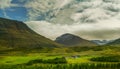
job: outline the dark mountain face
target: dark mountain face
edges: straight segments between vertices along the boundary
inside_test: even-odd
[[[97,45],[87,40],[81,38],[75,35],[67,33],[68,34],[64,34],[57,38],[56,38],[55,42],[65,45],[72,46],[93,46]]]
[[[27,25],[22,22],[12,20],[1,18],[0,19],[0,47],[7,47],[14,48],[18,47],[16,48],[20,47],[23,48],[21,47],[27,48],[31,48],[46,47],[57,47],[60,46],[56,43],[40,35],[39,35],[33,31],[29,28],[28,27]]]

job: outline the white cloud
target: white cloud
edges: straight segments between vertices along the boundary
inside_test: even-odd
[[[49,23],[45,21],[29,21],[31,22],[26,22],[27,25],[32,29],[38,33],[52,39],[56,39],[54,38],[57,37],[59,35],[63,34],[67,32],[70,32],[68,26],[69,25],[65,25],[55,24]]]
[[[111,16],[106,14],[105,12],[106,11],[100,8],[89,8],[91,9],[86,9],[85,11],[81,13],[77,13],[73,14],[71,18],[75,21],[79,21],[80,23],[80,21],[85,23],[86,22],[97,22],[99,20],[105,20],[111,17]],[[96,14],[96,12],[97,12],[97,13]]]
[[[30,8],[28,10],[29,13],[28,14],[30,18],[31,21],[29,22],[27,22],[28,26],[40,34],[52,39],[54,39],[59,36],[65,33],[72,33],[80,36],[81,37],[88,39],[111,39],[120,38],[119,36],[120,32],[120,0],[79,0],[81,1],[77,0],[78,1],[74,0],[30,0],[32,1],[28,1],[26,5],[26,8]],[[44,21],[39,21],[39,20],[42,17]],[[32,21],[33,20],[38,20],[38,21]]]
[[[56,8],[61,8],[65,6],[65,5],[70,3],[72,0],[58,0],[56,4],[59,6]]]
[[[26,22],[27,25],[35,31],[40,34],[45,36],[46,37],[47,37],[54,40],[55,38],[65,33],[70,33],[75,34],[83,38],[88,39],[112,39],[119,38],[120,31],[119,33],[120,28],[120,24],[118,20],[114,19],[111,19],[114,21],[112,22],[108,20],[103,20],[102,22],[90,24],[73,24],[69,25],[65,24],[67,25],[62,25],[58,23],[59,24],[49,23],[45,21],[34,21]]]
[[[8,8],[12,6],[18,6],[16,4],[12,4],[12,2],[11,4],[12,0],[0,0],[0,8],[3,9]]]
[[[44,20],[54,23],[59,23],[63,24],[66,23],[64,24],[68,23],[67,24],[79,22],[86,22],[90,23],[92,22],[96,22],[103,19],[104,20],[108,19],[112,17],[118,17],[120,16],[116,15],[120,13],[120,1],[118,0],[113,0],[115,1],[111,0],[79,0],[81,1],[73,0],[31,0],[27,2],[25,6],[26,8],[30,8],[28,10],[28,15],[30,20]],[[71,20],[73,19],[74,21]]]
[[[25,5],[26,8],[28,8],[28,15],[30,19],[30,20],[34,20],[40,18],[38,17],[43,16],[43,18],[46,14],[47,13],[51,11],[51,12],[50,16],[51,15],[55,14],[56,15],[62,7],[63,7],[70,2],[72,1],[70,0],[30,0],[32,1],[27,1],[27,3]]]

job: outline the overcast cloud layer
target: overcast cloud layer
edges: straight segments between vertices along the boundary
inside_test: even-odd
[[[59,24],[49,23],[45,21],[35,21],[27,22],[28,26],[34,30],[35,31],[42,35],[43,35],[54,40],[55,38],[65,33],[70,33],[75,34],[83,38],[91,40],[94,39],[99,39],[101,40],[106,39],[110,40],[111,39],[115,39],[119,38],[120,30],[120,24],[118,20],[112,20],[115,21],[114,23],[109,21],[105,21],[107,20],[103,21],[102,23],[98,23],[86,24],[88,23],[84,24],[79,24],[75,23],[70,25],[65,24],[67,25],[62,25],[58,23]]]
[[[37,1],[31,1],[31,2],[27,4],[27,7],[32,8],[32,11],[29,12],[30,18],[30,19],[37,20],[45,20],[43,21],[32,21],[28,23],[29,26],[37,32],[49,38],[54,39],[58,36],[59,36],[65,33],[72,33],[77,35],[86,39],[115,39],[120,37],[119,35],[120,33],[120,1],[118,0],[65,0],[60,2],[59,0],[44,0],[44,2],[41,0],[42,1],[41,3],[42,7],[40,7],[40,3],[39,5],[40,0],[35,0]],[[36,6],[34,6],[30,5],[30,3],[34,4],[34,2],[35,2]],[[52,3],[49,7],[48,3]],[[38,14],[42,14],[43,15],[41,15]],[[48,4],[48,8],[47,6]],[[37,8],[35,7],[37,6]],[[42,16],[42,18],[40,17]],[[42,9],[44,10],[41,10]]]
[[[26,22],[27,25],[35,31],[42,35],[52,39],[54,39],[59,36],[65,33],[70,33],[75,34],[83,38],[91,40],[94,39],[115,39],[120,38],[119,33],[120,35],[120,0],[23,0],[21,1],[26,1],[24,5],[28,12],[28,17],[29,21]],[[1,3],[0,6],[0,8],[6,8],[11,6],[15,6],[15,4],[13,4],[9,3],[13,0],[6,0],[6,2]],[[0,0],[1,2],[5,0],[1,0]],[[1,4],[5,3],[2,6]]]

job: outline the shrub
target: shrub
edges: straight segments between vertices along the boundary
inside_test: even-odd
[[[104,62],[119,62],[119,58],[118,58],[114,56],[103,56],[101,57],[95,57],[90,59],[91,61]]]
[[[63,56],[62,58],[58,58],[45,60],[40,59],[32,60],[27,63],[26,64],[26,65],[30,65],[39,63],[46,64],[63,64],[67,63],[67,61]]]

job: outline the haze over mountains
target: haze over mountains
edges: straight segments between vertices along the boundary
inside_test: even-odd
[[[90,40],[93,42],[99,45],[103,45],[113,42],[115,40]]]
[[[115,40],[114,41],[107,44],[107,45],[116,46],[120,46],[120,38],[119,38]]]

